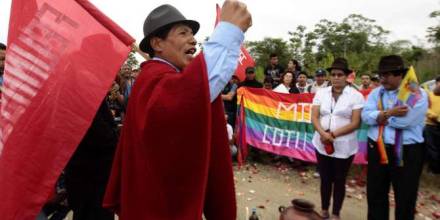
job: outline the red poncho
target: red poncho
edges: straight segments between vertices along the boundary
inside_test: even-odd
[[[236,205],[230,152],[227,137],[226,125],[222,102],[219,97],[211,104],[205,63],[203,55],[198,55],[183,72],[179,73],[171,66],[160,61],[150,60],[145,63],[133,89],[130,97],[123,129],[113,164],[112,173],[108,184],[103,206],[115,210],[121,220],[200,220],[203,212],[208,220],[227,220],[236,219]]]

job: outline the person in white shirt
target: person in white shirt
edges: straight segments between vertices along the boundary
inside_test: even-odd
[[[311,86],[311,93],[316,93],[319,89],[326,88],[328,85],[327,76],[327,72],[323,69],[317,69],[315,73],[315,80],[313,84]]]
[[[236,146],[235,145],[235,140],[233,128],[229,123],[226,123],[226,125],[228,137],[229,147],[230,145],[231,156],[233,157],[237,154],[238,150]],[[228,121],[228,116],[229,115],[225,114],[225,120]]]
[[[339,219],[340,212],[345,195],[345,185],[347,174],[354,157],[358,150],[357,134],[356,129],[360,126],[361,118],[361,113],[364,103],[363,96],[356,90],[348,85],[346,81],[348,75],[351,71],[348,67],[347,61],[343,58],[339,58],[334,61],[331,67],[327,69],[330,73],[330,78],[332,86],[318,90],[313,100],[312,115],[312,121],[315,131],[312,141],[316,149],[316,154],[321,180],[321,194],[322,216],[329,217],[329,207],[332,194],[333,196],[332,219]]]
[[[281,82],[275,89],[272,90],[275,92],[288,94],[291,93],[295,93],[295,94],[299,93],[299,90],[296,88],[294,78],[294,73],[290,71],[288,71],[282,75],[280,79],[280,83]]]
[[[302,71],[298,74],[297,79],[296,87],[298,88],[298,89],[300,93],[311,93],[311,85],[307,83],[308,77],[308,76],[306,72]]]

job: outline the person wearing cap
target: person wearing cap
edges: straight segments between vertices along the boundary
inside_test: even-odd
[[[236,219],[236,204],[231,159],[222,101],[219,95],[236,69],[245,31],[251,26],[251,16],[244,3],[238,1],[226,0],[222,6],[220,21],[209,39],[203,46],[203,51],[196,55],[196,41],[194,36],[199,29],[199,23],[185,18],[177,9],[170,5],[161,5],[149,13],[144,24],[144,37],[139,48],[153,58],[141,64],[141,71],[132,90],[127,108],[127,112],[114,160],[112,171],[102,206],[114,210],[118,215],[120,220],[148,219],[167,220],[198,220],[204,218],[208,220],[229,220]]]
[[[361,119],[360,117],[362,108],[364,104],[364,97],[356,90],[347,84],[347,76],[352,72],[349,68],[347,61],[343,58],[337,58],[327,70],[330,74],[331,86],[318,90],[313,99],[312,114],[312,121],[315,131],[312,142],[315,147],[315,151],[318,164],[318,169],[321,180],[320,186],[322,214],[325,219],[330,217],[329,209],[331,197],[333,197],[332,214],[332,219],[339,219],[340,214],[345,196],[345,188],[346,178],[354,157],[358,150],[358,143],[356,130],[359,128]]]
[[[327,74],[325,70],[323,69],[319,69],[315,71],[315,80],[313,84],[312,83],[310,92],[312,93],[316,93],[319,89],[324,88],[328,86],[328,82],[326,79]]]
[[[423,131],[425,116],[428,106],[427,94],[420,88],[418,97],[412,106],[398,104],[397,98],[399,91],[399,87],[408,70],[405,66],[402,57],[395,55],[381,57],[378,66],[378,70],[382,86],[374,89],[369,95],[362,113],[362,121],[369,125],[368,134],[368,161],[367,186],[368,220],[389,220],[389,196],[390,186],[393,186],[396,207],[395,212],[395,219],[402,220],[414,219],[419,181],[422,170],[425,151]]]
[[[240,83],[239,83],[238,87],[245,87],[258,88],[262,88],[263,86],[263,84],[256,80],[255,68],[253,67],[247,67],[245,70],[246,75],[245,80]]]

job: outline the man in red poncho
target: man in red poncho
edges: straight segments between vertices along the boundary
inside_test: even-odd
[[[148,16],[144,24],[144,37],[139,48],[149,54],[152,59],[142,64],[142,68],[130,96],[125,120],[104,201],[104,206],[115,210],[121,220],[150,220],[200,220],[203,214],[207,219],[229,220],[236,219],[236,204],[232,168],[222,101],[218,96],[231,77],[237,65],[241,45],[244,39],[243,33],[251,26],[251,16],[242,2],[226,0],[222,8],[221,20],[208,41],[203,46],[203,51],[194,58],[196,42],[193,35],[199,30],[199,23],[185,18],[177,9],[170,5],[162,5],[152,11]]]

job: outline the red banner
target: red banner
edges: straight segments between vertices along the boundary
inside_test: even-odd
[[[242,45],[240,49],[239,61],[235,74],[241,80],[239,81],[243,81],[245,78],[245,69],[248,67],[255,67],[255,62],[251,56],[250,55],[246,48]],[[217,3],[216,5],[216,19],[215,26],[217,25],[220,20],[221,10],[221,9]]]
[[[69,1],[47,0],[14,0],[12,3],[4,77],[2,100],[0,109],[0,193],[2,200],[0,207],[0,215],[3,220],[16,219],[25,220],[34,219],[49,196],[59,175],[80,142],[91,123],[96,111],[106,94],[119,69],[130,51],[130,46],[135,40],[87,1],[83,0]]]

